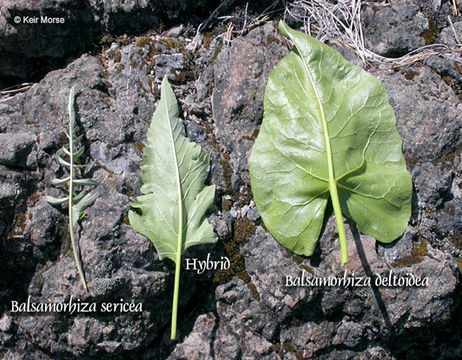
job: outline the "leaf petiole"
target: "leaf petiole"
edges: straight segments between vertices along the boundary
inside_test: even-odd
[[[177,325],[178,301],[179,297],[180,273],[181,269],[181,252],[177,254],[177,260],[175,266],[175,271],[174,288],[172,308],[171,327],[171,340],[175,340],[176,337]]]
[[[348,247],[346,238],[346,234],[343,222],[343,216],[338,195],[336,183],[334,179],[329,179],[329,188],[336,221],[339,238],[341,257],[341,265],[344,265],[348,263]]]

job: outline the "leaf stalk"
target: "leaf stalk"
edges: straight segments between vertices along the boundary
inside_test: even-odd
[[[339,237],[340,248],[341,256],[341,265],[344,265],[348,263],[348,247],[346,238],[346,234],[343,222],[343,216],[339,200],[337,186],[335,180],[331,180],[329,175],[329,188],[332,202],[336,221]]]
[[[183,253],[179,252],[176,254],[175,269],[174,289],[173,296],[172,310],[171,325],[171,340],[175,340],[176,337],[177,325],[178,301],[179,297],[180,273],[181,269],[181,259]]]

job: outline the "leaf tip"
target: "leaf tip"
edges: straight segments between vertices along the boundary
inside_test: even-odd
[[[284,36],[289,37],[289,31],[290,27],[282,20],[280,20],[278,24],[278,29]]]
[[[169,75],[165,74],[162,79],[162,86],[166,83],[168,84],[169,83],[168,80],[168,76]]]
[[[129,211],[127,217],[128,217],[128,221],[131,227],[132,226],[133,228],[133,218],[136,214],[137,215],[134,211],[130,210]],[[133,203],[130,203],[130,205],[131,207]]]
[[[73,85],[70,91],[69,98],[72,99],[73,99],[74,95],[75,95],[75,91],[76,85]]]

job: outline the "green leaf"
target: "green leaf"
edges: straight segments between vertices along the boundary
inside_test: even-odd
[[[68,144],[65,145],[61,148],[65,154],[65,155],[70,156],[71,156],[71,154],[68,148]]]
[[[85,152],[83,146],[78,150],[76,150],[76,144],[81,140],[83,135],[76,136],[77,131],[76,127],[74,102],[75,104],[75,87],[70,90],[68,105],[69,119],[69,128],[65,133],[69,140],[69,144],[65,144],[62,148],[62,152],[58,155],[58,161],[63,165],[69,169],[69,176],[63,179],[55,179],[50,182],[51,185],[60,186],[68,184],[68,196],[61,199],[57,199],[50,196],[46,196],[47,201],[53,205],[59,205],[64,203],[68,203],[68,223],[72,249],[76,267],[84,289],[87,290],[86,282],[78,252],[78,245],[74,235],[74,227],[83,216],[83,210],[93,204],[99,193],[95,191],[88,194],[83,190],[76,196],[74,196],[74,186],[98,185],[96,181],[89,179],[77,179],[76,170],[87,166],[86,164],[75,165],[75,161]],[[69,156],[69,162],[64,159],[65,155]]]
[[[61,179],[54,179],[50,181],[50,184],[54,186],[62,186],[68,183],[70,178],[69,175],[68,177]]]
[[[88,192],[85,189],[80,192],[76,194],[75,192],[75,195],[73,197],[73,203],[77,203],[78,202],[86,195],[87,195]]]
[[[309,36],[289,28],[284,22],[280,22],[279,30],[294,43],[295,49],[284,57],[270,76],[266,88],[264,102],[264,119],[249,161],[251,184],[257,207],[267,228],[281,244],[298,254],[309,256],[313,254],[323,223],[327,201],[331,197],[338,228],[343,263],[348,262],[348,256],[342,214],[355,221],[359,230],[387,244],[403,234],[410,217],[412,184],[401,150],[402,141],[397,131],[395,118],[383,84],[363,70],[347,61],[334,50]]]
[[[98,182],[94,180],[90,179],[73,179],[73,184],[76,185],[82,186],[89,185],[98,185]]]
[[[76,144],[80,142],[83,137],[83,134],[82,134],[78,136],[74,139],[73,143],[74,141],[74,144]]]
[[[200,146],[188,141],[185,135],[184,126],[178,115],[178,107],[176,98],[165,76],[161,88],[161,99],[152,119],[147,135],[147,144],[145,148],[142,168],[143,172],[141,191],[143,195],[138,197],[138,203],[130,204],[141,211],[141,216],[133,211],[129,211],[129,220],[132,227],[138,232],[149,238],[154,243],[160,259],[169,258],[176,263],[174,296],[172,314],[172,340],[176,335],[176,322],[180,272],[182,253],[191,246],[216,242],[217,238],[206,218],[206,211],[213,204],[215,190],[215,186],[205,186],[209,165],[209,155],[202,152]]]
[[[65,154],[62,153],[58,155],[58,161],[63,165],[67,167],[71,167],[71,164],[65,160],[64,159]]]
[[[81,147],[78,151],[75,151],[73,155],[74,159],[75,160],[76,160],[82,156],[84,152],[85,148],[84,150],[84,147]]]
[[[83,196],[83,197],[79,202],[74,205],[73,206],[73,212],[72,225],[75,226],[80,219],[83,214],[83,211],[87,208],[92,205],[99,196],[99,192],[97,191],[93,191]]]
[[[90,166],[90,164],[77,164],[79,165],[74,164],[73,167],[73,168],[77,169],[78,168],[85,168]]]
[[[47,195],[45,197],[46,201],[52,205],[60,205],[64,203],[68,202],[69,198],[68,197],[62,198],[57,198]]]

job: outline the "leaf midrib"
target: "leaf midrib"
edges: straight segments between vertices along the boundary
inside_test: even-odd
[[[357,167],[350,170],[346,172],[337,178],[336,179],[334,173],[334,179],[339,186],[341,180],[346,177],[355,172],[364,166],[365,162],[365,158],[364,154],[369,144],[370,139],[375,131],[373,131],[369,137],[368,141],[363,151],[361,163]],[[325,117],[321,101],[316,88],[315,88],[313,80],[306,64],[302,59],[305,68],[307,73],[310,78],[310,81],[315,92],[317,99],[319,105],[322,113],[323,118],[327,129],[327,125],[334,117],[335,119],[336,113],[333,117],[329,122],[325,119]],[[313,177],[318,179],[327,183],[330,181],[319,176],[315,175],[303,168],[302,169],[306,172]],[[310,94],[303,85],[299,77],[295,74],[296,79],[305,93],[309,96]],[[333,138],[337,137],[339,135],[346,125],[343,125],[341,130],[337,132],[337,133]],[[328,142],[330,147],[330,136],[327,131]],[[350,121],[353,116],[352,114],[346,122]],[[342,97],[341,105],[344,101],[345,97]],[[317,131],[314,127],[313,130]],[[278,148],[277,150],[282,153]],[[292,161],[289,157],[288,159]],[[332,159],[332,152],[331,157]]]
[[[172,152],[174,160],[175,168],[176,181],[177,185],[178,207],[178,212],[179,220],[178,218],[177,245],[177,253],[175,259],[175,263],[181,263],[182,244],[183,236],[183,198],[181,186],[181,181],[179,172],[179,168],[178,159],[177,159],[175,142],[173,136],[173,131],[171,121],[167,115],[167,122],[169,130],[170,139]],[[166,108],[166,113],[168,114],[167,104],[165,104]]]
[[[324,112],[324,108],[319,95],[310,71],[306,62],[302,58],[302,62],[308,75],[312,87],[321,113],[321,120],[324,133],[324,138],[326,149],[326,155],[328,167],[328,171],[329,183],[332,181],[336,182],[334,173],[333,164],[332,153],[329,134]]]
[[[345,230],[343,223],[343,217],[337,186],[337,182],[335,178],[330,140],[327,123],[325,117],[323,105],[322,103],[310,71],[307,64],[302,57],[302,62],[308,75],[310,81],[321,113],[321,120],[324,132],[324,137],[326,149],[326,155],[327,159],[329,182],[328,180],[329,189],[332,205],[334,210],[335,218],[338,230],[341,253],[341,261],[342,265],[348,263],[348,250]],[[319,51],[322,53],[322,46]]]

